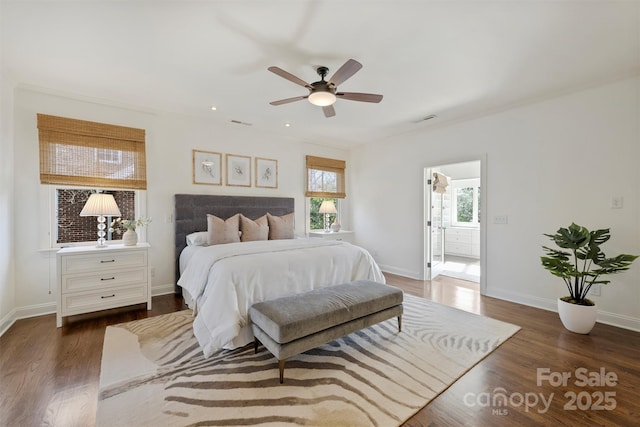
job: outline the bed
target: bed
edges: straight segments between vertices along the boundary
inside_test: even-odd
[[[203,241],[205,232],[208,228],[207,214],[223,220],[241,214],[247,223],[260,220],[269,214],[269,220],[294,216],[294,198],[197,195],[175,194],[175,240],[177,284],[187,303],[194,311],[194,332],[206,358],[223,348],[230,349],[240,347],[254,342],[248,312],[253,303],[315,289],[363,279],[384,283],[384,276],[370,254],[362,248],[345,242],[315,238],[278,238],[207,245]]]

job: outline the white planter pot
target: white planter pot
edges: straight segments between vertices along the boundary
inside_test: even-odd
[[[135,230],[128,230],[123,234],[122,238],[122,242],[124,246],[133,246],[137,245],[138,236]]]
[[[558,312],[564,327],[570,331],[581,334],[588,334],[595,325],[597,316],[597,306],[586,306],[568,303],[559,298],[558,301]]]

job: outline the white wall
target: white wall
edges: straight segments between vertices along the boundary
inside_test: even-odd
[[[603,248],[608,256],[623,253],[640,254],[640,78],[634,78],[525,106],[477,119],[402,136],[380,143],[362,146],[351,153],[352,166],[356,172],[351,175],[353,226],[359,243],[368,248],[385,270],[419,278],[423,274],[423,167],[487,157],[486,180],[482,183],[488,202],[483,211],[487,219],[486,282],[488,295],[555,310],[555,298],[567,294],[562,279],[553,277],[540,266],[541,246],[548,241],[543,235],[575,222],[593,229],[610,227],[613,237]],[[602,289],[602,297],[596,297],[601,321],[640,330],[640,262],[636,262],[630,271],[611,277],[612,283]],[[624,196],[624,209],[610,209],[611,196]],[[492,224],[493,215],[508,215],[508,225]],[[394,205],[395,209],[380,209]]]
[[[174,223],[164,221],[173,211],[173,194],[178,193],[204,194],[255,195],[291,197],[296,198],[296,230],[299,235],[305,233],[305,154],[348,160],[348,151],[261,134],[260,129],[216,121],[213,115],[211,121],[168,113],[146,111],[26,88],[20,88],[15,91],[15,125],[14,164],[19,165],[14,171],[15,192],[13,229],[20,230],[15,241],[15,275],[17,284],[15,291],[15,318],[55,311],[55,251],[43,250],[38,221],[50,208],[38,196],[42,187],[39,182],[38,142],[36,113],[41,113],[146,129],[147,171],[147,215],[154,219],[147,229],[147,241],[151,244],[150,259],[154,275],[152,282],[153,293],[174,292]],[[257,157],[278,159],[278,189],[267,189],[196,185],[192,183],[192,149],[197,149]],[[11,247],[1,232],[0,249]],[[4,181],[0,190],[1,197],[10,192],[11,184],[6,191]],[[5,146],[3,142],[3,160]]]
[[[13,174],[14,170],[13,161],[13,126],[12,122],[13,112],[13,88],[6,77],[2,75],[0,91],[0,124],[1,128],[0,135],[0,257],[0,335],[11,325],[15,312],[15,288],[13,264],[13,206],[14,195],[13,190]]]
[[[1,146],[2,162],[0,244],[0,320],[54,311],[55,268],[53,252],[42,251],[37,224],[39,211],[46,208],[36,196],[39,192],[36,112],[136,127],[147,129],[148,213],[154,220],[146,232],[151,246],[154,294],[173,288],[173,224],[163,222],[166,215],[171,214],[173,193],[189,193],[296,196],[297,232],[304,233],[304,155],[309,154],[348,160],[348,214],[344,216],[344,228],[355,229],[357,242],[367,248],[386,269],[414,278],[422,275],[423,247],[423,168],[487,157],[485,188],[487,192],[486,216],[508,214],[508,225],[487,224],[486,276],[487,294],[553,310],[555,298],[566,293],[561,282],[542,269],[539,262],[544,235],[573,221],[592,228],[611,227],[614,238],[604,246],[607,254],[627,253],[640,254],[640,118],[640,78],[635,78],[449,126],[419,132],[359,148],[351,152],[261,134],[259,129],[186,117],[173,114],[144,111],[26,89],[17,89],[12,103],[3,83]],[[197,149],[279,159],[279,188],[275,190],[194,185],[191,181],[191,149]],[[629,271],[613,278],[597,300],[602,321],[640,330],[640,261]],[[616,211],[609,208],[611,196],[624,196],[624,208]]]

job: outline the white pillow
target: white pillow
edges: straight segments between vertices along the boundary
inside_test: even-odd
[[[190,234],[186,236],[186,241],[188,246],[208,246],[208,234],[207,230],[202,232],[195,232]]]

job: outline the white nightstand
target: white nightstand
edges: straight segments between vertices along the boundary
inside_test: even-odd
[[[112,244],[104,248],[98,248],[94,246],[83,246],[63,248],[57,252],[57,327],[61,327],[63,317],[147,302],[147,309],[151,309],[151,295],[150,266],[148,260],[149,243],[139,243],[135,246],[125,246],[121,244]]]
[[[354,244],[354,231],[341,230],[336,232],[331,231],[327,232],[323,230],[311,230],[309,233],[309,237],[316,237],[332,240],[340,240],[348,242]]]

